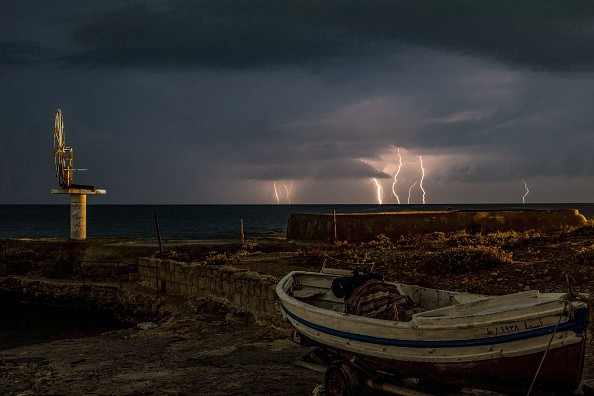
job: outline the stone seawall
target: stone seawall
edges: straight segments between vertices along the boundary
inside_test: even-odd
[[[262,317],[278,316],[275,306],[276,295],[275,290],[276,283],[273,277],[228,266],[218,266],[199,263],[185,263],[167,259],[149,258],[138,258],[138,274],[142,283],[162,292],[190,297],[210,297],[226,299],[234,305]]]
[[[271,276],[227,266],[208,265],[204,263],[186,263],[173,260],[141,257],[138,261],[137,273],[131,274],[126,282],[115,283],[95,282],[86,282],[79,280],[35,278],[19,275],[0,276],[0,296],[12,296],[23,302],[75,308],[93,312],[111,312],[116,319],[133,322],[146,321],[158,321],[170,315],[165,309],[164,301],[167,295],[183,296],[189,299],[202,297],[226,300],[234,306],[250,312],[260,319],[278,322],[281,318],[275,306],[275,279]],[[140,282],[140,288],[134,286],[134,282]]]
[[[167,254],[198,258],[191,262],[147,257],[155,253],[158,247],[143,240],[97,240],[75,241],[52,239],[0,239],[2,272],[0,276],[0,295],[10,295],[23,301],[84,309],[90,311],[114,311],[121,312],[120,318],[137,317],[141,320],[150,320],[151,312],[156,312],[154,317],[161,317],[159,303],[169,294],[191,298],[208,297],[225,300],[237,307],[247,310],[261,319],[281,319],[275,308],[275,277],[226,266],[207,264],[204,258],[213,251],[226,252],[242,246],[228,241],[171,241]],[[146,313],[138,306],[137,301],[146,306]],[[141,297],[143,293],[147,295],[145,302]]]
[[[287,239],[293,240],[342,241],[366,241],[371,240],[382,234],[392,238],[413,233],[448,232],[465,230],[472,232],[481,230],[489,232],[504,231],[523,231],[531,229],[542,229],[566,226],[578,226],[586,224],[586,218],[576,210],[503,210],[501,211],[427,211],[405,212],[363,213],[354,213],[328,214],[292,214],[289,219],[287,231]]]

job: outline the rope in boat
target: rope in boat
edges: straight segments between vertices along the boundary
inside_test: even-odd
[[[559,326],[567,308],[567,305],[571,302],[564,298],[564,307],[562,312],[550,338],[546,350],[545,350],[538,367],[526,396],[530,396],[532,390],[545,359]]]
[[[593,298],[586,294],[577,293],[572,290],[568,277],[566,276],[568,287],[568,292],[563,296],[564,306],[563,310],[560,315],[557,323],[550,338],[546,349],[544,352],[538,367],[526,396],[530,396],[531,393],[550,347],[555,336],[561,321],[566,312],[570,318],[573,318],[575,311],[575,307],[570,303],[573,301],[581,301],[586,303],[588,307],[589,323],[588,330],[593,340],[594,338],[594,313],[591,308],[593,307]]]
[[[594,312],[592,309],[594,306],[594,300],[589,294],[577,293],[570,290],[569,297],[571,301],[581,301],[586,303],[588,307],[588,323],[587,330],[590,336],[590,343],[594,342]]]

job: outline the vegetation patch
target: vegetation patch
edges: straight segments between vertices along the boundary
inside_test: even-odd
[[[369,248],[389,248],[393,245],[389,237],[384,234],[378,234],[375,239],[363,245]]]
[[[453,247],[431,255],[424,267],[428,272],[436,274],[464,274],[476,271],[495,267],[512,262],[512,254],[497,247],[485,246],[466,246],[462,247]]]
[[[240,251],[233,253],[229,252],[217,253],[209,254],[205,259],[206,263],[212,265],[228,265],[232,266],[239,265],[247,254],[245,251]]]
[[[578,227],[574,229],[573,233],[578,236],[594,236],[594,220],[590,219],[586,225]]]
[[[580,248],[577,253],[577,262],[579,265],[586,266],[594,266],[594,245],[592,245],[592,246]]]

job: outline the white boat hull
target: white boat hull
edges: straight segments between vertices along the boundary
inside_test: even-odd
[[[588,306],[582,302],[567,302],[561,293],[524,292],[505,296],[483,296],[426,289],[403,285],[397,287],[409,292],[418,299],[430,299],[426,303],[435,308],[412,316],[412,321],[400,322],[376,319],[344,313],[339,308],[344,302],[332,295],[329,286],[336,276],[317,273],[293,272],[284,277],[277,286],[277,293],[288,321],[301,335],[324,348],[356,358],[375,369],[405,376],[418,376],[462,386],[475,385],[478,377],[483,388],[509,391],[506,381],[501,381],[502,376],[513,376],[515,387],[529,385],[546,350],[547,356],[539,375],[541,388],[575,389],[581,380],[585,342],[585,329],[588,317]],[[316,290],[317,296],[299,299],[293,296],[295,290],[307,293]]]

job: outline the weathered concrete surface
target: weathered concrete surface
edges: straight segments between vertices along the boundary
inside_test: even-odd
[[[490,232],[515,230],[520,231],[567,226],[578,226],[586,224],[586,218],[576,210],[507,210],[505,211],[426,211],[404,212],[362,213],[350,213],[336,214],[336,240],[345,241],[360,241],[371,240],[381,234],[392,238],[413,233],[448,232],[463,230],[474,231],[482,230]],[[294,240],[309,240],[330,241],[334,240],[334,216],[330,214],[292,214],[288,222],[287,239]]]
[[[70,238],[74,240],[86,240],[86,204],[87,200],[85,194],[70,194],[71,201],[70,210]]]
[[[277,320],[281,318],[275,306],[276,296],[275,291],[276,281],[274,277],[230,266],[207,265],[206,263],[185,263],[167,259],[149,258],[139,258],[138,270],[139,280],[146,286],[169,294],[180,295],[190,298],[195,297],[211,297],[224,299],[239,307],[248,311],[260,318],[270,317]]]

